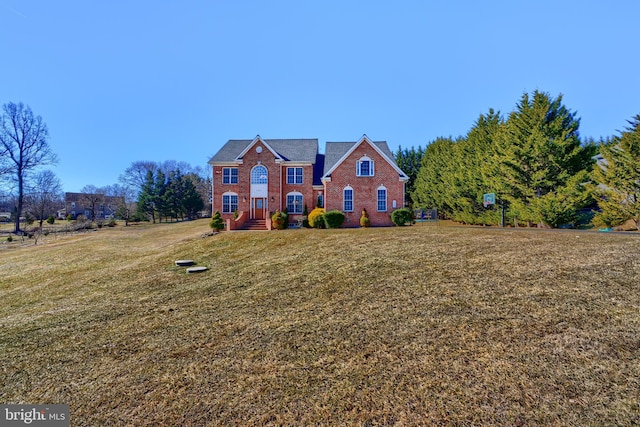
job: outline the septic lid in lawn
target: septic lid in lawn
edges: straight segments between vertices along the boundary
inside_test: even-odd
[[[197,273],[206,271],[209,268],[205,267],[201,266],[202,267],[191,267],[186,269],[186,273]]]

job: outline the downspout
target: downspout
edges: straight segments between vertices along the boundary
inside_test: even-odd
[[[280,176],[279,201],[279,209],[281,213],[282,211],[282,189],[283,185],[282,174],[283,163],[281,163],[280,166]]]
[[[214,167],[212,163],[211,168],[211,218],[213,218],[213,214],[215,211],[216,194],[215,188],[216,188],[215,184],[216,174],[215,165]]]

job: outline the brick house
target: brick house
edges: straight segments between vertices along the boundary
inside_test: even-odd
[[[404,206],[404,192],[407,175],[399,169],[386,142],[370,140],[366,135],[354,142],[327,142],[325,154],[319,154],[318,139],[262,139],[259,135],[252,140],[229,140],[210,160],[213,176],[212,198],[214,211],[219,210],[226,221],[229,229],[248,228],[270,228],[270,214],[278,210],[288,209],[290,224],[302,219],[305,204],[309,211],[319,204],[329,210],[338,209],[346,214],[345,226],[358,226],[362,209],[366,208],[373,226],[391,226],[390,211]]]

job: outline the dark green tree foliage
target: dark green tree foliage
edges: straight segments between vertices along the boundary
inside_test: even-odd
[[[225,223],[219,211],[216,210],[214,213],[210,222],[210,227],[215,231],[219,231],[225,228]]]
[[[451,190],[451,184],[455,167],[455,155],[454,148],[455,142],[450,138],[438,138],[427,146],[422,159],[420,169],[416,177],[414,190],[411,196],[415,207],[426,208],[437,208],[440,213],[447,217],[451,218],[454,210],[453,203],[454,202]]]
[[[458,141],[455,145],[455,160],[456,165],[451,182],[451,186],[453,210],[453,219],[460,222],[470,224],[496,224],[500,222],[499,213],[494,209],[488,209],[483,206],[483,195],[491,191],[490,179],[493,172],[491,165],[493,158],[493,152],[494,140],[504,124],[499,112],[490,109],[487,115],[481,114],[465,138]]]
[[[583,147],[578,136],[579,119],[562,104],[562,95],[552,99],[547,93],[536,91],[530,96],[525,93],[496,139],[495,156],[495,167],[491,180],[496,192],[509,201],[511,214],[521,221],[555,226],[575,220],[578,210],[589,202],[589,194],[585,186],[580,184],[587,182],[594,152],[593,147]]]
[[[594,169],[593,176],[595,183],[600,185],[594,188],[598,199],[598,205],[601,210],[594,219],[598,224],[610,226],[620,225],[629,220],[633,220],[638,230],[640,230],[640,115],[636,115],[632,120],[628,121],[630,125],[620,135],[602,143],[598,149],[602,158],[600,167]]]
[[[405,191],[409,199],[408,201],[410,205],[413,205],[412,195],[415,189],[415,182],[419,172],[425,151],[420,145],[418,148],[411,147],[410,149],[399,147],[397,152],[394,154],[396,163],[401,170],[406,173],[409,178],[408,182],[406,184]]]
[[[167,198],[166,200],[165,194],[167,191],[167,176],[162,170],[158,170],[155,174],[153,193],[153,199],[155,207],[155,210],[158,216],[158,221],[161,222],[163,217],[168,217],[170,213],[170,208],[167,203]]]
[[[138,214],[142,217],[150,217],[155,224],[156,217],[155,196],[155,185],[154,174],[151,170],[147,171],[145,179],[141,187],[138,199]]]
[[[205,203],[202,197],[202,193],[199,189],[197,184],[201,182],[200,177],[194,174],[190,174],[183,177],[182,182],[183,194],[182,198],[184,214],[190,219],[198,218],[198,213],[204,209]]]
[[[166,175],[161,169],[154,172],[149,171],[139,194],[138,205],[138,210],[151,218],[154,223],[156,216],[160,222],[163,218],[178,220],[188,218],[195,218],[200,210],[204,208],[204,202],[193,181],[193,177],[183,175],[179,170],[171,171]]]

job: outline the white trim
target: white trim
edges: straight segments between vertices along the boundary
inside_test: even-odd
[[[355,199],[354,190],[352,186],[348,185],[347,186],[343,188],[343,194],[342,207],[344,212],[353,212],[354,210],[354,197]],[[351,205],[351,209],[349,210],[345,209],[345,200],[346,202],[345,193],[348,190],[352,191],[351,192],[351,201],[350,199]]]
[[[207,162],[213,167],[236,167],[241,164],[243,163],[241,159],[237,161],[215,162]]]
[[[226,166],[222,168],[222,184],[227,185],[234,185],[239,184],[239,170],[237,166]],[[225,170],[229,170],[229,182],[224,182],[225,180]],[[232,170],[236,170],[236,182],[231,182],[232,180],[233,175],[231,172]]]
[[[321,179],[323,181],[342,163],[351,155],[356,148],[366,141],[374,150],[398,172],[400,181],[408,181],[409,177],[392,161],[389,158],[384,152],[365,135],[352,146],[331,168],[325,173]]]
[[[285,205],[287,209],[289,208],[288,197],[290,196],[294,196],[294,202],[296,196],[299,196],[301,201],[300,206],[300,212],[295,212],[289,211],[289,214],[302,214],[304,210],[303,208],[304,204],[304,198],[303,194],[299,191],[291,191],[285,195]]]
[[[356,161],[356,176],[361,177],[371,177],[375,176],[375,170],[374,163],[375,163],[373,159],[366,155],[365,155]],[[365,161],[369,163],[369,174],[367,175],[362,175],[361,172],[361,164],[364,160]]]
[[[233,209],[231,212],[225,212],[224,209],[225,208],[224,201],[224,197],[227,196],[236,196],[237,200],[236,204],[236,208],[239,204],[239,198],[238,193],[237,193],[229,191],[223,193],[221,199],[221,213],[226,214],[231,214],[235,212]],[[229,207],[231,207],[232,206],[231,199],[229,199]]]
[[[287,165],[286,167],[286,171],[285,180],[286,185],[304,185],[304,168],[301,166],[291,166]],[[295,182],[296,180],[297,175],[294,170],[293,179],[294,177],[294,182],[289,183],[289,177],[288,170],[290,169],[300,169],[301,171],[300,178],[301,176],[301,182],[299,183]]]
[[[376,208],[377,212],[387,212],[388,210],[388,191],[386,187],[384,185],[380,185],[376,190]],[[383,210],[379,210],[381,198],[380,200],[379,194],[380,190],[384,190],[385,198],[384,196],[384,201],[385,209]]]

